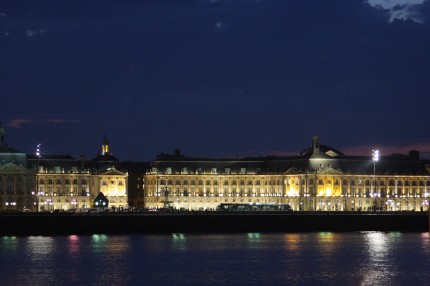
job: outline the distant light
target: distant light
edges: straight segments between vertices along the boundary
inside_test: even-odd
[[[36,152],[36,156],[40,158],[41,156],[41,145],[42,145],[40,142],[38,145],[37,143]]]
[[[372,160],[375,162],[379,161],[379,150],[375,149],[377,150],[372,150]]]

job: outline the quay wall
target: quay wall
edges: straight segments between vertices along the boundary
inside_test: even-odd
[[[73,214],[49,213],[45,214],[35,213],[9,214],[0,214],[0,235],[16,235],[20,236],[39,235],[104,234],[161,233],[227,233],[260,232],[297,232],[330,231],[337,232],[360,231],[390,231],[413,232],[429,232],[429,213],[353,213],[333,212],[309,213],[304,212],[290,213],[229,213],[207,212],[187,212],[185,213],[161,213],[139,214],[126,213],[110,214]]]

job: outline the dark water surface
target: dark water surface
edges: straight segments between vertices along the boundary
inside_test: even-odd
[[[111,235],[32,237],[0,237],[0,285],[329,285],[430,285],[430,237],[428,233],[396,233],[371,232],[331,233],[308,233],[268,234],[264,233],[191,235],[185,234],[159,235]]]

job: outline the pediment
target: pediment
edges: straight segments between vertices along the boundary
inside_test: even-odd
[[[111,169],[107,171],[101,174],[101,175],[106,176],[125,176],[128,174],[119,171],[115,169]]]
[[[290,168],[283,174],[286,175],[294,175],[298,174],[297,170],[294,168]]]
[[[320,174],[330,174],[337,175],[344,174],[341,171],[333,169],[334,168],[328,167],[318,172]]]

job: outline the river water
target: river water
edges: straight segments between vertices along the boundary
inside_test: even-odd
[[[38,237],[0,237],[0,285],[219,285],[409,285],[430,285],[430,233],[368,232],[334,233],[320,232],[318,233],[287,233],[208,234],[204,235],[188,234],[154,235],[105,235]]]

